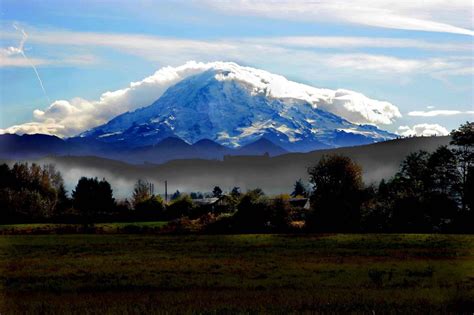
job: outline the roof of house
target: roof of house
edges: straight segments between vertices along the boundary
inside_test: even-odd
[[[308,208],[309,208],[309,198],[290,198],[289,201],[291,205],[299,207]]]
[[[215,203],[219,200],[219,198],[213,197],[211,198],[193,199],[193,202],[198,205],[211,205]]]

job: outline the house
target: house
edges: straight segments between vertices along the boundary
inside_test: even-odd
[[[290,197],[289,202],[292,207],[308,210],[310,209],[310,202],[309,198],[291,198]]]
[[[219,201],[219,198],[213,197],[209,198],[194,199],[192,200],[195,205],[200,206],[212,206],[217,202]]]
[[[193,199],[193,202],[196,206],[209,209],[208,210],[208,211],[225,212],[232,211],[233,209],[233,204],[232,199],[230,196],[224,195],[218,198],[216,197],[209,198],[195,199]]]

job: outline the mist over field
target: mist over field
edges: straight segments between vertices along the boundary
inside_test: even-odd
[[[307,168],[316,164],[323,155],[337,154],[348,156],[362,166],[365,184],[376,184],[383,178],[387,179],[394,175],[400,164],[407,154],[419,150],[433,151],[440,146],[449,144],[450,137],[420,137],[414,138],[400,139],[376,144],[335,149],[314,151],[307,153],[291,153],[274,157],[254,156],[242,156],[230,157],[223,160],[205,160],[195,159],[171,161],[160,165],[150,164],[135,165],[96,157],[73,157],[69,156],[55,157],[48,157],[32,161],[41,164],[54,164],[64,177],[67,190],[71,192],[74,188],[79,178],[83,176],[90,177],[104,178],[111,183],[115,197],[119,199],[130,197],[137,179],[145,179],[155,184],[155,193],[164,195],[164,181],[168,180],[168,193],[198,191],[207,192],[217,185],[225,191],[229,191],[235,186],[240,187],[242,191],[259,187],[269,195],[291,192],[296,180],[308,181]]]

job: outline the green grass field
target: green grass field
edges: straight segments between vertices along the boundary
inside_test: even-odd
[[[0,234],[60,234],[81,233],[84,225],[76,224],[63,224],[41,223],[37,224],[18,224],[0,225]],[[157,232],[169,222],[163,221],[154,221],[148,222],[127,222],[99,223],[93,225],[97,233],[109,233],[113,234],[122,233],[126,233],[132,230],[145,229],[149,232]]]
[[[140,313],[243,312],[287,313],[293,311],[347,312],[351,311],[413,313],[474,311],[474,236],[446,235],[230,235],[220,236],[108,235],[0,235],[0,314],[21,313]]]

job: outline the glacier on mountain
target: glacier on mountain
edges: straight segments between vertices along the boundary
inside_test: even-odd
[[[395,135],[364,123],[368,121],[380,124],[387,124],[400,115],[397,107],[387,102],[370,99],[359,93],[342,89],[334,90],[317,88],[287,80],[282,76],[253,68],[240,66],[229,62],[216,62],[212,63],[189,63],[185,78],[172,85],[152,104],[117,116],[105,124],[81,133],[80,137],[91,138],[106,142],[120,143],[130,147],[136,147],[154,144],[168,137],[178,137],[189,143],[194,143],[203,139],[209,139],[228,147],[240,147],[264,137],[290,151],[308,151],[313,149],[363,144],[392,139]]]

